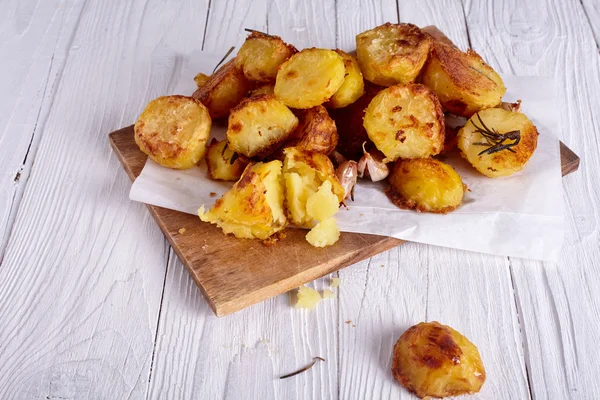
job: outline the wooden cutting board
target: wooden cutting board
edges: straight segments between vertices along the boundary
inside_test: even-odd
[[[287,237],[275,245],[268,247],[258,240],[239,239],[222,233],[220,229],[211,224],[201,222],[197,216],[191,215],[155,206],[148,205],[149,210],[178,256],[202,292],[205,298],[217,316],[224,316],[269,298],[286,292],[315,279],[401,244],[402,240],[381,236],[350,233],[342,233],[339,240],[335,245],[320,249],[313,247],[305,240],[306,230],[286,229]],[[111,145],[132,181],[141,173],[147,157],[139,149],[134,140],[133,125],[114,132],[109,135]],[[580,159],[561,142],[561,159],[564,175],[577,169]]]

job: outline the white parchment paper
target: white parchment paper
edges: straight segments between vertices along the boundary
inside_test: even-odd
[[[522,110],[533,122],[540,133],[537,150],[523,171],[509,177],[490,179],[480,174],[457,154],[444,159],[455,168],[469,188],[462,206],[447,215],[420,213],[400,209],[391,203],[384,193],[385,183],[372,183],[361,179],[355,189],[355,202],[347,201],[347,208],[341,208],[337,216],[340,231],[392,236],[400,239],[484,253],[541,260],[556,260],[560,253],[564,234],[563,202],[559,146],[559,140],[551,133],[558,129],[558,112],[556,106],[554,81],[548,78],[503,76],[507,90],[505,101],[523,100]],[[233,184],[208,180],[206,166],[203,162],[199,167],[184,171],[168,169],[148,160],[142,172],[133,184],[130,194],[132,200],[194,214],[202,204],[209,207]],[[221,57],[215,54],[198,52],[190,56],[183,71],[181,80],[174,90],[174,94],[191,94],[195,89],[194,76],[199,71],[210,73]],[[213,126],[212,137],[224,138],[225,126]]]

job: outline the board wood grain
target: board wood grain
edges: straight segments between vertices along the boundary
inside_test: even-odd
[[[154,206],[148,205],[149,210],[178,256],[188,270],[217,316],[224,316],[300,286],[317,278],[367,258],[401,244],[402,240],[383,236],[351,233],[344,233],[335,245],[324,248],[314,248],[304,238],[306,231],[298,229],[287,229],[285,239],[272,246],[266,246],[261,241],[240,239],[222,233],[219,228],[211,224],[200,224],[196,216]],[[132,181],[140,174],[146,160],[146,155],[140,151],[134,140],[133,125],[109,134],[111,145]]]

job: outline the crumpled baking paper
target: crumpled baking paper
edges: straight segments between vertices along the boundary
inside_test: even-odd
[[[466,193],[463,206],[446,215],[413,212],[400,209],[391,203],[384,193],[387,183],[360,180],[355,188],[354,201],[346,201],[347,208],[342,207],[337,215],[340,231],[391,236],[405,240],[490,254],[551,261],[558,259],[564,236],[564,220],[559,141],[553,134],[559,126],[554,80],[550,78],[503,76],[507,91],[504,101],[522,100],[522,110],[535,124],[540,134],[537,149],[523,171],[509,177],[490,179],[480,174],[456,153],[443,160],[454,166],[470,190]],[[233,184],[208,180],[205,162],[198,167],[183,171],[164,168],[148,159],[143,170],[132,186],[130,196],[132,200],[196,215],[201,204],[208,208]],[[220,59],[219,55],[202,52],[190,54],[181,74],[181,80],[172,93],[190,95],[195,89],[193,78],[197,72],[210,73]],[[225,124],[214,124],[211,135],[219,139],[225,138]]]

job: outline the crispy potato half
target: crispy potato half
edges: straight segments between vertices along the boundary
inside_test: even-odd
[[[370,142],[367,132],[363,125],[363,120],[366,109],[374,97],[385,88],[373,84],[367,81],[365,84],[365,94],[358,99],[357,101],[346,107],[338,109],[330,109],[329,113],[336,124],[339,138],[336,150],[346,157],[353,160],[359,160],[363,154],[363,143]]]
[[[523,114],[519,112],[507,111],[500,108],[491,108],[480,111],[471,117],[467,123],[458,131],[458,145],[463,156],[481,173],[491,178],[510,175],[522,170],[535,151],[539,134],[534,124]],[[508,148],[500,149],[508,144]]]
[[[427,59],[433,38],[423,33],[416,25],[404,23],[398,24],[386,23],[375,28],[364,32],[356,36],[356,50],[359,65],[365,79],[377,85],[388,86],[410,83],[415,81]]]
[[[388,179],[391,186],[386,192],[388,196],[399,208],[414,209],[420,212],[446,213],[455,209],[462,203],[465,187],[460,176],[451,166],[431,158],[413,159],[400,160],[396,162]]]
[[[194,80],[198,88],[202,87],[208,81],[210,77],[210,76],[200,72],[194,78]]]
[[[479,392],[486,379],[486,373],[477,347],[464,336],[451,327],[435,322],[420,323],[406,330],[395,344],[393,352],[392,371],[395,378],[407,389],[421,398],[428,396],[439,398]]]
[[[428,61],[423,69],[422,82],[436,93],[443,107],[454,114],[467,117],[482,109],[494,107],[500,103],[506,89],[500,76],[473,50],[469,50],[465,53],[454,47],[439,41],[435,41]]]
[[[289,58],[286,62],[281,65],[277,74],[275,85],[275,94],[283,103],[292,108],[305,109],[320,105],[329,100],[338,90],[344,82],[345,69],[343,59],[334,50],[311,48],[302,50]]]
[[[322,221],[335,214],[344,198],[344,190],[336,176],[332,163],[326,155],[314,152],[308,152],[298,147],[289,147],[284,150],[285,157],[283,167],[283,173],[285,182],[287,211],[289,219],[298,226],[312,228],[316,222]]]
[[[375,145],[386,157],[386,161],[393,161],[399,158],[423,158],[439,154],[443,147],[444,141],[444,115],[438,99],[432,91],[422,84],[408,84],[391,86],[379,92],[373,99],[366,110],[363,123],[369,137]]]
[[[225,234],[232,234],[239,238],[251,238],[266,239],[273,234],[285,228],[287,222],[283,208],[284,195],[281,169],[282,163],[276,160],[268,163],[258,163],[247,166],[241,177],[230,190],[217,200],[212,208],[207,213],[202,205],[198,212],[199,216],[202,221],[215,224],[221,228]]]
[[[265,157],[277,149],[291,134],[298,124],[298,119],[290,109],[272,95],[264,95],[262,96],[246,98],[232,110],[228,120],[227,139],[231,150],[250,158],[256,156]]]
[[[213,180],[237,181],[241,176],[248,162],[244,157],[239,157],[229,148],[226,140],[218,141],[214,137],[206,153],[206,160],[209,178]]]
[[[211,118],[216,119],[228,116],[230,109],[236,106],[245,96],[247,92],[251,89],[251,85],[242,72],[235,64],[235,59],[232,59],[218,69],[199,89],[194,92],[193,97],[201,102],[208,108]]]
[[[191,97],[179,96],[164,96],[153,100],[149,103],[137,120],[134,127],[134,138],[141,151],[148,155],[152,160],[163,166],[176,169],[189,169],[198,163],[204,156],[212,122],[208,111],[204,105]]]
[[[332,120],[324,106],[320,105],[306,110],[297,110],[296,114],[299,118],[299,124],[292,134],[291,139],[287,141],[285,147],[298,147],[308,151],[323,153],[328,155],[334,151],[338,142],[338,134],[335,122]]]
[[[255,82],[274,82],[277,75],[278,67],[292,55],[296,53],[297,49],[293,46],[285,43],[280,37],[266,34],[256,31],[252,31],[241,47],[236,58],[236,66],[241,69],[248,80]]]
[[[363,76],[356,58],[341,50],[338,49],[334,51],[343,59],[345,70],[345,74],[343,83],[326,104],[327,107],[332,108],[343,108],[357,101],[364,93],[364,81]]]

